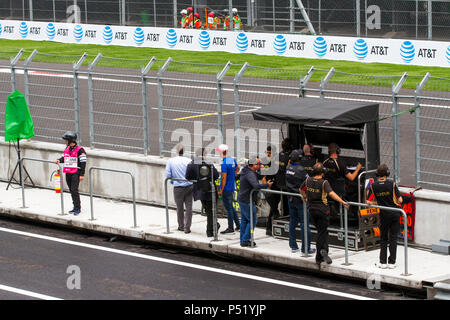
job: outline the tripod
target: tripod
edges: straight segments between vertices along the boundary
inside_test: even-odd
[[[9,187],[13,181],[18,184],[21,184],[22,178],[22,167],[26,175],[24,180],[24,184],[27,178],[31,181],[32,186],[35,187],[35,185],[24,165],[20,166],[21,154],[19,139],[17,139],[17,147],[15,143],[14,142],[14,146],[16,150],[17,154],[17,162],[8,183],[8,184],[6,188],[7,191]],[[19,170],[19,181],[17,181],[14,177],[15,173],[18,168]]]

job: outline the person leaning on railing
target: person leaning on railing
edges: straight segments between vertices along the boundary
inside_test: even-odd
[[[399,218],[400,220],[400,212],[394,211],[380,210],[380,262],[375,264],[378,267],[384,269],[388,268],[393,270],[396,266],[397,237],[400,227]],[[388,178],[390,172],[386,164],[381,164],[376,171],[377,180],[371,184],[369,191],[368,199],[365,203],[372,205],[377,205],[395,208],[400,206],[404,199],[400,196],[400,192],[394,181]],[[389,242],[389,249],[390,255],[388,260],[387,258],[387,245]]]
[[[302,185],[300,189],[300,192],[306,201],[311,220],[317,229],[316,254],[315,260],[318,265],[324,261],[328,264],[332,264],[332,261],[328,254],[328,233],[329,217],[330,211],[327,200],[327,196],[331,198],[337,202],[341,203],[348,209],[349,205],[338,196],[332,189],[328,181],[324,179],[325,169],[322,163],[318,162],[313,167],[313,177],[308,177]]]
[[[248,165],[243,168],[240,175],[240,184],[238,196],[238,202],[240,207],[241,213],[240,240],[240,245],[243,247],[251,246],[250,221],[250,205],[253,205],[253,224],[252,229],[255,228],[257,219],[256,214],[256,207],[254,203],[250,203],[250,195],[253,189],[263,189],[270,188],[274,182],[268,181],[264,178],[262,180],[263,184],[259,184],[258,179],[257,172],[261,167],[260,159],[256,157],[251,157],[248,162]],[[254,247],[257,244],[253,244]]]

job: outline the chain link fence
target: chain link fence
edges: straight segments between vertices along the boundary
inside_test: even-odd
[[[121,59],[83,54],[70,56],[53,55],[21,50],[20,52],[0,52],[0,134],[4,135],[4,116],[7,96],[16,88],[25,94],[35,126],[36,140],[62,143],[61,137],[67,129],[78,132],[82,143],[86,146],[152,155],[170,156],[176,144],[181,141],[186,145],[186,155],[193,155],[198,148],[206,147],[208,155],[216,157],[215,149],[221,142],[230,145],[230,153],[239,160],[255,155],[263,156],[268,145],[280,152],[280,142],[287,134],[287,129],[283,124],[253,121],[252,112],[266,105],[293,97],[309,97],[348,100],[379,103],[380,119],[379,124],[381,160],[393,169],[394,175],[403,185],[421,185],[442,190],[449,188],[450,144],[450,80],[431,76],[398,75],[394,76],[376,76],[345,73],[330,69],[299,69],[265,68],[248,65],[187,63],[173,60],[143,59]],[[344,156],[363,157],[363,152],[343,150]]]
[[[115,1],[101,0],[53,0],[29,1],[0,1],[0,19],[13,19],[78,23],[167,27],[179,27],[180,11],[190,6],[199,13],[202,24],[206,23],[208,13],[212,11],[221,19],[221,29],[223,29],[223,21],[232,7],[237,9],[245,31],[307,33],[313,32],[324,35],[380,37],[393,38],[447,40],[450,29],[450,1],[446,0],[326,0],[271,0],[259,1],[237,0],[174,0],[170,1],[156,0],[119,0]],[[312,26],[307,26],[309,20]]]

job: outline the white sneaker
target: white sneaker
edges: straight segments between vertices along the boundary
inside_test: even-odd
[[[396,264],[388,264],[387,267],[389,269],[395,269],[396,268]]]
[[[388,267],[387,264],[383,264],[378,262],[374,264],[376,265],[375,266],[382,269],[386,269]]]

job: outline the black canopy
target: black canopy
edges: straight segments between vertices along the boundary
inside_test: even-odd
[[[377,121],[379,116],[378,107],[378,103],[353,101],[349,100],[319,99],[317,98],[292,98],[287,100],[279,101],[252,112],[254,120],[302,124],[309,125],[359,127],[366,123]]]

